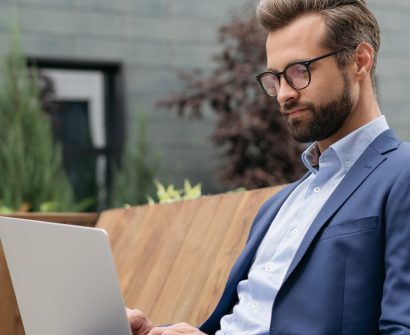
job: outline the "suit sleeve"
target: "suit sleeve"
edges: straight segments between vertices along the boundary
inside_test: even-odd
[[[381,308],[380,328],[381,334],[396,335],[410,335],[410,173],[409,168],[406,167],[394,184],[388,197],[386,205],[385,218],[385,278]]]

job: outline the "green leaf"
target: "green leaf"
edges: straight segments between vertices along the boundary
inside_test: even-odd
[[[190,182],[188,181],[190,180],[185,179],[184,182],[184,190],[185,194],[187,194],[191,192],[192,188],[192,186]]]
[[[191,199],[195,199],[199,198],[202,194],[202,185],[199,183],[193,187],[190,188],[188,192],[185,192],[185,194],[183,198],[186,200]]]
[[[149,205],[154,205],[155,203],[154,199],[150,196],[147,196],[147,200]]]
[[[44,202],[40,204],[40,209],[39,207],[40,212],[54,212],[58,211],[59,206],[57,202],[55,201],[47,201],[49,202]]]

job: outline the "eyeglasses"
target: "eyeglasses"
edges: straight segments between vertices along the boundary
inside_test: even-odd
[[[255,77],[266,94],[270,96],[275,97],[278,95],[278,91],[280,87],[280,80],[282,75],[290,86],[297,90],[301,90],[307,87],[311,83],[311,78],[310,65],[318,61],[331,56],[346,50],[344,49],[341,49],[309,60],[297,62],[289,64],[285,67],[284,71],[280,72],[267,71],[260,74]]]

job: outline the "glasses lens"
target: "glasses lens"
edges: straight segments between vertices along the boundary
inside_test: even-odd
[[[260,78],[260,84],[261,82],[263,88],[268,95],[273,96],[277,96],[277,88],[279,87],[279,83],[278,79],[274,74],[270,73],[264,73]]]
[[[301,64],[295,64],[288,67],[285,72],[285,75],[288,82],[293,88],[298,89],[302,89],[308,86],[310,80],[310,76],[308,68],[305,65]]]

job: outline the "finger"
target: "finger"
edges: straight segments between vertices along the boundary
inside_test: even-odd
[[[137,309],[131,309],[126,307],[125,309],[128,316],[129,315],[133,315],[138,316],[136,315],[143,316],[144,316],[144,313],[141,311]]]
[[[128,321],[132,330],[134,334],[146,335],[151,330],[153,326],[151,322],[145,315],[143,312],[137,309],[131,310],[133,309],[126,308],[126,310]]]
[[[166,327],[156,327],[151,330],[152,331],[147,334],[150,335],[176,335],[181,334],[192,335],[196,335],[205,334],[194,327],[186,323],[179,323]]]
[[[163,335],[163,334],[166,329],[166,328],[170,328],[168,327],[156,327],[152,328],[148,334],[149,335]]]

